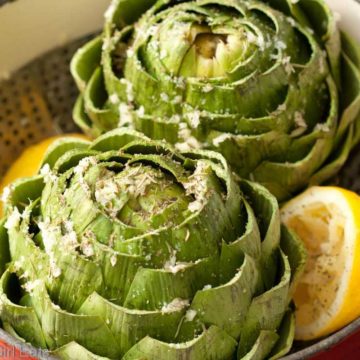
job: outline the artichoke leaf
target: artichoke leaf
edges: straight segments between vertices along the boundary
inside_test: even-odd
[[[224,331],[215,326],[212,326],[203,332],[200,336],[193,340],[188,342],[176,344],[177,343],[167,343],[156,340],[150,337],[146,337],[141,340],[128,351],[122,359],[126,360],[138,359],[144,357],[150,360],[156,360],[181,359],[198,360],[196,359],[216,360],[231,359],[237,344],[235,340]]]
[[[221,268],[220,279],[223,281],[229,281],[235,272],[241,265],[244,254],[247,254],[256,260],[259,260],[261,256],[261,242],[260,233],[255,215],[249,203],[244,198],[244,202],[246,211],[246,226],[244,234],[233,242],[229,244],[223,242],[222,244],[220,262],[220,270]]]
[[[15,208],[17,208],[19,212],[22,212],[27,205],[33,200],[35,200],[40,197],[45,184],[43,176],[38,175],[33,177],[27,178],[22,178],[15,181],[10,185],[9,189],[10,193],[5,202],[5,213],[12,211]]]
[[[24,338],[35,346],[42,348],[46,348],[45,338],[42,330],[41,325],[36,313],[32,307],[24,306],[20,305],[20,299],[16,293],[18,291],[20,292],[20,286],[18,276],[13,272],[6,270],[0,280],[0,291],[1,313],[2,321],[10,324],[15,332],[22,338]]]
[[[278,341],[273,348],[270,355],[270,360],[278,359],[284,356],[291,350],[295,334],[295,317],[292,310],[288,310],[284,317],[281,325],[278,331],[279,337]]]
[[[240,348],[241,344],[239,346],[238,359],[245,360],[260,360],[266,358],[271,351],[271,350],[277,342],[280,336],[274,331],[268,330],[262,330],[259,335],[253,347],[248,353],[244,355]]]
[[[89,350],[99,355],[111,358],[116,358],[118,351],[117,341],[115,339],[107,324],[98,316],[92,314],[88,315],[76,314],[68,312],[62,309],[57,305],[53,303],[45,287],[40,284],[33,289],[31,298],[33,306],[40,315],[40,319],[43,333],[46,340],[47,346],[51,351],[73,341],[75,341]]]
[[[83,95],[79,95],[75,103],[72,114],[75,124],[76,124],[82,129],[84,133],[90,137],[95,138],[97,138],[101,133],[101,129],[95,128],[95,127],[91,120],[86,113],[86,112]]]
[[[281,230],[281,236],[280,245],[281,249],[288,258],[291,270],[291,280],[288,301],[290,303],[297,285],[304,271],[307,259],[307,252],[302,242],[294,232],[286,227],[282,225]]]
[[[86,86],[92,75],[97,66],[100,65],[102,40],[101,36],[98,36],[77,50],[71,62],[70,69],[71,73],[74,78],[77,85],[80,91],[85,90]]]
[[[262,277],[265,287],[267,288],[271,287],[274,282],[276,273],[276,266],[278,259],[278,255],[277,251],[280,239],[280,216],[276,199],[263,187],[255,183],[251,183],[247,181],[241,181],[240,186],[244,194],[254,211],[256,218],[263,220],[259,223],[259,227],[262,240],[261,246],[262,254],[262,261],[263,265],[262,272]]]
[[[169,263],[165,264],[165,269],[152,269],[140,268],[137,272],[123,305],[128,308],[147,310],[153,310],[161,308],[176,298],[189,299],[193,298],[196,292],[206,286],[214,287],[217,283],[217,276],[215,276],[218,265],[218,261],[216,257],[201,259],[195,262]]]
[[[103,76],[102,70],[99,66],[93,73],[91,77],[84,93],[84,105],[87,110],[87,114],[94,123],[96,127],[102,128],[104,132],[108,131],[114,128],[114,124],[117,124],[121,119],[119,121],[119,115],[115,110],[115,112],[110,109],[111,104],[111,100],[104,97],[105,91],[104,77]]]
[[[110,360],[109,358],[105,357],[99,356],[87,350],[76,342],[71,342],[67,344],[53,351],[52,350],[52,354],[64,360],[80,359],[85,360]]]
[[[262,330],[271,331],[276,333],[276,330],[280,325],[288,305],[288,300],[287,296],[289,289],[291,277],[291,271],[289,261],[282,251],[280,257],[283,270],[281,278],[278,284],[271,289],[254,298],[250,306],[240,337],[240,341],[238,351],[238,357],[245,356],[251,349],[255,343],[257,338]],[[278,338],[278,334],[275,341],[276,342]]]
[[[188,303],[188,299],[175,299],[160,310],[151,311],[131,309],[128,309],[114,304],[94,292],[83,304],[79,310],[79,314],[93,314],[97,316],[107,323],[116,341],[116,347],[118,356],[122,356],[133,346],[139,341],[146,336],[151,336],[164,341],[174,341],[176,336],[178,327],[182,318],[185,314]]]
[[[90,142],[85,140],[69,138],[63,138],[54,141],[48,148],[41,163],[40,168],[42,168],[45,164],[49,164],[50,169],[54,169],[55,165],[59,158],[70,150],[78,149],[83,150],[89,147]]]
[[[6,219],[2,219],[4,220],[0,220],[0,276],[5,272],[7,265],[7,264],[10,260],[9,239],[7,231],[5,227]]]
[[[239,338],[241,332],[249,310],[252,299],[258,286],[259,271],[256,262],[250,256],[245,255],[243,264],[233,278],[227,283],[214,288],[204,289],[197,292],[192,301],[190,309],[195,311],[197,318],[207,326],[215,325],[224,330],[235,339]],[[221,307],[221,312],[218,311]]]

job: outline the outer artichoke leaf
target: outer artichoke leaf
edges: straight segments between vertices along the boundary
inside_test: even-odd
[[[101,56],[102,38],[101,36],[98,36],[77,50],[71,62],[70,69],[71,73],[74,78],[79,90],[84,91],[87,84],[92,75],[96,68],[100,63]]]
[[[125,128],[119,128],[121,129],[116,129],[108,132],[100,137],[94,141],[90,147],[90,149],[102,152],[113,150],[119,150],[131,142],[135,140],[143,140],[147,141],[149,140],[146,136],[139,133],[133,130]]]
[[[356,66],[346,54],[343,54],[342,61],[342,97],[341,97],[343,110],[335,140],[337,147],[341,146],[339,143],[343,140],[344,136],[350,125],[356,121],[360,113],[360,67]]]
[[[338,115],[338,99],[337,90],[333,80],[328,75],[327,82],[330,95],[330,107],[327,119],[325,123],[321,123],[318,128],[313,129],[319,134],[319,138],[309,152],[304,158],[292,163],[290,162],[282,163],[265,161],[253,171],[253,181],[259,181],[264,185],[277,197],[279,201],[284,200],[289,195],[286,189],[290,187],[294,188],[296,183],[299,189],[307,184],[310,177],[318,168],[320,163],[323,163],[330,154],[333,143],[333,137],[336,127]],[[277,179],[276,183],[273,179]]]
[[[178,163],[173,161],[169,161],[165,156],[161,156],[161,154],[146,154],[138,153],[133,155],[131,160],[129,160],[128,164],[141,163],[149,163],[169,172],[176,180],[179,184],[183,182],[189,177],[189,173],[185,171],[184,167]],[[127,148],[123,148],[124,151],[127,151]],[[145,149],[148,144],[145,143]],[[150,150],[152,149],[152,145],[150,145]],[[136,144],[138,149],[139,144]],[[129,150],[135,150],[130,148]],[[171,157],[171,154],[167,155]],[[156,146],[156,142],[154,145]]]
[[[258,167],[264,157],[269,156],[273,157],[286,151],[290,144],[290,136],[278,131],[272,131],[258,135],[242,135],[224,134],[216,131],[212,131],[209,134],[209,140],[215,147],[219,151],[228,159],[231,166],[238,172],[240,176],[245,176]]]
[[[89,148],[78,149],[75,148],[67,151],[57,159],[54,165],[54,170],[59,174],[65,173],[66,172],[71,169],[75,166],[83,159],[88,157],[95,156],[99,153],[98,152],[91,150],[87,149]]]
[[[46,344],[39,320],[34,310],[30,307],[23,306],[19,305],[20,297],[19,299],[20,286],[18,278],[16,274],[6,270],[2,276],[0,282],[0,292],[1,314],[2,321],[9,323],[17,334],[22,338],[31,343],[35,346],[43,348],[46,348]],[[15,304],[14,301],[18,301]]]
[[[360,142],[360,114],[359,114],[357,119],[354,124],[354,129],[353,142],[354,146]]]
[[[339,89],[340,87],[340,66],[341,46],[340,33],[338,29],[334,15],[324,1],[320,0],[300,0],[299,5],[305,13],[311,24],[311,28],[315,30],[316,33],[324,43],[327,51],[333,77]]]
[[[185,159],[177,152],[173,146],[163,141],[151,140],[147,138],[141,139],[140,138],[129,143],[122,147],[122,150],[127,153],[134,155],[135,160],[137,156],[146,155],[151,155],[155,157],[159,155],[167,156],[182,164],[184,163]],[[183,168],[176,163],[171,164],[170,160],[168,162],[169,165],[175,167],[176,171],[173,172],[175,177],[177,177],[175,174],[179,173],[180,174],[184,172],[184,168]],[[166,164],[166,160],[161,162]]]
[[[303,244],[303,243],[293,231],[282,225],[281,230],[281,240],[280,245],[281,249],[288,258],[291,270],[291,281],[289,293],[289,303],[291,300],[294,292],[300,278],[301,277],[305,267],[307,259],[307,252]]]
[[[115,242],[114,250],[128,254],[133,254],[144,258],[148,258],[150,254],[157,254],[151,257],[151,263],[157,267],[161,267],[170,257],[176,254],[177,261],[186,262],[196,261],[201,258],[205,258],[219,253],[219,243],[221,238],[217,233],[213,234],[209,231],[204,231],[207,225],[207,229],[211,229],[209,218],[206,223],[198,216],[194,215],[181,225],[173,228],[163,227],[139,236],[134,237],[128,240]],[[209,238],[204,243],[203,238],[205,232]],[[199,223],[202,221],[201,225],[196,223],[196,218]],[[215,218],[211,217],[212,221]]]
[[[64,254],[64,249],[55,248],[52,255],[57,267],[60,271],[60,275],[55,277],[51,276],[47,281],[47,287],[52,299],[64,309],[70,312],[75,312],[90,295],[94,291],[101,291],[103,286],[103,278],[101,269],[98,264],[81,257],[72,250],[68,249],[68,253]]]
[[[129,349],[146,336],[150,336],[167,342],[171,341],[175,341],[176,336],[179,325],[185,313],[188,302],[184,299],[174,299],[173,305],[166,309],[165,308],[160,311],[133,310],[118,306],[103,298],[94,292],[83,304],[79,311],[80,314],[94,314],[100,317],[103,321],[107,323],[116,341],[116,349],[118,357],[123,356]]]
[[[49,146],[45,154],[41,164],[40,168],[46,164],[50,165],[50,169],[54,168],[55,164],[58,160],[61,157],[70,150],[76,150],[74,149],[83,150],[89,147],[90,142],[85,140],[70,138],[68,138],[62,138],[57,140]]]
[[[232,280],[225,284],[217,287],[198,291],[195,295],[191,305],[191,310],[195,310],[197,318],[206,325],[215,325],[224,330],[235,339],[240,337],[239,336],[246,318],[254,294],[258,287],[259,275],[258,267],[255,261],[250,256],[245,255],[243,264]]]
[[[109,299],[116,304],[123,304],[128,295],[127,295],[138,270],[141,266],[145,266],[148,262],[147,260],[138,256],[119,253],[102,244],[93,241],[94,251],[94,258],[98,267],[101,267],[102,277],[102,285],[98,288],[101,295]]]
[[[269,354],[276,343],[278,341],[279,337],[275,331],[266,330],[262,330],[259,335],[254,345],[250,351],[246,355],[242,355],[241,347],[240,349],[241,344],[239,345],[238,358],[240,360],[261,360],[266,358]]]
[[[72,170],[69,170],[61,176],[57,177],[55,182],[49,181],[44,188],[41,196],[40,203],[41,213],[50,219],[56,218],[61,220],[65,215],[68,216],[70,209],[66,207],[62,206],[62,202],[60,200],[62,195],[64,194],[67,187],[67,181],[71,178]]]
[[[213,130],[217,131],[220,133],[240,133],[244,135],[255,135],[268,133],[275,129],[286,131],[289,129],[289,121],[285,117],[279,116],[278,112],[275,112],[276,116],[272,115],[256,118],[240,118],[236,115],[218,114],[209,114],[208,117],[203,116],[204,126],[202,123],[202,130],[208,135]],[[293,88],[289,88],[289,92],[292,91]]]
[[[125,76],[133,85],[134,94],[136,94],[135,98],[136,102],[144,106],[145,112],[152,114],[156,112],[158,105],[161,101],[161,97],[162,91],[159,90],[161,83],[145,70],[141,62],[139,61],[137,56],[133,56],[132,58],[128,58],[125,69]],[[107,82],[112,82],[106,87],[118,88],[120,81],[114,76],[109,75],[109,69],[106,73],[107,68],[105,66],[105,74]],[[146,93],[139,90],[145,87],[147,89]],[[107,64],[105,62],[104,66]]]
[[[217,276],[213,276],[218,272],[218,258],[206,258],[193,263],[168,264],[165,269],[152,269],[140,268],[137,273],[132,283],[124,304],[125,307],[134,309],[149,310],[161,309],[165,305],[171,303],[172,300],[177,298],[186,299],[192,299],[197,290],[201,290],[205,285],[215,286],[217,282]]]
[[[176,143],[179,139],[178,135],[179,127],[177,123],[169,121],[167,118],[155,118],[151,116],[137,114],[134,117],[135,128],[139,131],[147,135],[152,139],[157,140],[165,140],[171,143]]]
[[[198,0],[197,2],[199,6],[197,10],[201,14],[206,14],[214,18],[219,15],[218,14],[217,10],[210,7],[208,9],[204,6],[209,5],[215,5],[213,4],[220,5],[226,7],[229,11],[233,11],[236,10],[236,13],[239,18],[243,18],[246,14],[247,6],[248,4],[244,4],[238,1],[228,0],[220,0],[216,1],[212,0]],[[231,15],[234,12],[230,12]],[[250,6],[250,1],[249,3]]]
[[[263,265],[262,274],[261,274],[266,287],[268,289],[273,285],[275,278],[277,266],[278,256],[277,250],[279,246],[280,232],[280,217],[277,200],[269,191],[262,186],[257,184],[242,180],[240,183],[240,187],[253,210],[256,218],[261,220],[258,224],[263,241],[261,245],[262,251],[262,261]]]
[[[9,323],[5,322],[3,322],[2,325],[3,329],[9,334],[16,339],[24,343],[26,342],[26,340],[19,336],[19,335],[15,330]]]
[[[359,69],[360,67],[360,47],[358,43],[347,33],[345,32],[341,32],[341,37],[342,47],[344,52]]]
[[[292,4],[290,0],[269,0],[269,4],[275,9],[279,10],[289,16],[291,13]]]
[[[172,233],[171,229],[164,228],[160,228],[151,232],[138,236],[132,238],[128,240],[123,241],[123,240],[116,241],[114,245],[114,250],[121,253],[130,254],[141,257],[145,259],[151,254],[156,254],[156,256],[152,256],[150,260],[152,264],[156,267],[161,267],[170,257],[174,250],[169,242],[169,239],[172,239]]]
[[[61,230],[50,227],[47,234],[41,238],[41,245],[47,252],[42,252],[39,247],[35,244],[33,239],[27,231],[30,223],[30,215],[32,210],[36,203],[32,203],[27,210],[19,229],[10,229],[9,233],[12,239],[11,246],[12,260],[19,260],[19,265],[33,274],[42,279],[46,279],[46,283],[53,299],[65,309],[70,310],[77,309],[86,298],[96,289],[100,289],[103,283],[101,270],[96,263],[91,262],[81,257],[70,246],[64,254],[64,248],[54,247],[47,243],[48,237],[59,243],[66,238],[61,235]],[[57,276],[52,276],[52,271],[56,268],[61,273]],[[49,273],[50,268],[50,277],[46,277]]]
[[[353,145],[354,139],[354,135],[355,123],[350,125],[345,138],[342,143],[339,143],[339,146],[334,154],[332,154],[330,162],[324,166],[317,172],[313,174],[310,180],[310,185],[317,185],[321,184],[335,176],[345,163],[351,151]]]
[[[308,18],[302,10],[298,3],[294,3],[293,1],[289,0],[271,0],[270,3],[275,6],[274,7],[279,9],[285,13],[293,17],[298,22],[303,26],[304,26],[309,28],[311,25]]]
[[[286,355],[290,351],[292,347],[295,334],[295,317],[292,310],[288,310],[284,317],[282,322],[278,331],[280,337],[279,339],[273,348],[270,355],[270,360],[278,359]]]
[[[15,181],[10,185],[10,195],[5,203],[5,212],[8,212],[8,210],[12,210],[13,207],[17,207],[20,212],[24,210],[24,209],[30,202],[35,200],[41,196],[42,191],[44,187],[44,181],[42,176],[33,176],[35,177],[22,178]]]
[[[113,0],[108,11],[106,15],[106,20],[111,23],[114,23],[121,27],[127,24],[131,24],[137,20],[140,16],[154,4],[156,3],[156,0],[138,0],[135,2],[132,0]]]
[[[219,252],[219,247],[221,236],[221,232],[216,228],[213,225],[216,220],[216,212],[211,212],[206,208],[197,216],[192,216],[187,219],[185,223],[171,230],[171,241],[168,240],[174,250],[176,248],[177,260],[186,262],[195,261],[199,259],[217,255]],[[226,234],[227,229],[223,228],[223,234]],[[219,211],[219,216],[223,215]],[[206,241],[204,241],[204,237],[206,237]]]
[[[291,277],[291,271],[289,262],[285,254],[281,251],[280,261],[281,261],[282,274],[279,283],[269,290],[253,299],[247,314],[247,318],[241,330],[240,341],[238,352],[238,357],[246,355],[251,349],[257,338],[262,330],[276,331],[280,325],[288,305],[288,295]]]
[[[42,329],[48,348],[52,350],[56,349],[72,341],[75,341],[86,348],[90,351],[105,357],[116,358],[118,353],[118,349],[117,342],[109,328],[101,318],[95,314],[83,315],[66,312],[57,305],[52,302],[45,287],[39,285],[34,288],[32,295],[32,300],[34,308],[41,318],[40,318]]]
[[[113,101],[110,102],[114,105],[117,104],[121,101],[126,101],[128,97],[127,89],[128,89],[126,82],[119,80],[124,71],[125,61],[130,45],[131,39],[134,33],[134,28],[133,24],[127,25],[120,29],[116,29],[113,24],[107,23],[104,28],[102,52],[101,65],[103,67],[105,76],[105,85],[106,89],[109,94],[115,94],[118,96],[113,96]]]
[[[80,94],[77,99],[74,106],[72,115],[75,123],[90,137],[96,138],[97,137],[101,134],[101,130],[94,127],[94,125],[91,121],[91,120],[86,113],[85,108],[83,96],[84,95]]]
[[[25,269],[39,276],[43,275],[47,262],[46,256],[35,242],[35,237],[33,238],[28,231],[30,224],[30,219],[33,208],[37,206],[38,202],[34,202],[27,208],[22,215],[23,218],[20,223],[8,229],[8,235],[11,240],[9,243],[9,247],[11,259],[15,265]]]
[[[84,93],[84,97],[85,107],[87,110],[87,114],[94,123],[95,126],[99,128],[104,132],[112,129],[118,125],[119,121],[119,116],[117,111],[113,111],[109,106],[107,97],[104,95],[106,94],[103,74],[102,70],[99,66],[94,72],[90,79],[88,84]]]
[[[6,219],[2,219],[4,220],[0,220],[0,276],[3,274],[6,269],[7,264],[10,260],[9,239],[7,231],[5,227]]]
[[[237,346],[237,342],[230,336],[226,332],[215,326],[212,326],[206,330],[198,337],[191,341],[178,344],[172,344],[159,341],[147,336],[141,340],[128,351],[123,358],[123,360],[133,360],[143,358],[150,360],[166,360],[170,359],[179,360],[185,359],[190,360],[196,360],[200,359],[209,360],[231,360]]]
[[[235,272],[242,264],[244,254],[247,254],[256,260],[260,259],[261,253],[261,242],[260,233],[255,215],[248,202],[244,199],[243,201],[245,205],[246,217],[246,228],[244,234],[240,238],[229,244],[223,241],[221,250],[220,263],[220,279],[223,283],[229,281]]]
[[[96,355],[96,354],[92,353],[77,343],[75,342],[71,342],[53,351],[52,354],[60,358],[60,359],[67,360],[79,359],[84,360],[110,360],[109,358]]]
[[[219,113],[219,109],[229,109],[228,113],[235,113],[242,117],[257,117],[264,116],[269,112],[275,110],[280,103],[282,103],[287,92],[288,86],[288,76],[281,64],[273,66],[270,70],[261,74],[257,70],[245,78],[233,83],[232,86],[215,87],[211,92],[205,93],[201,91],[203,87],[188,82],[184,101],[195,110],[200,102],[204,111],[212,113]],[[254,86],[258,88],[258,92],[253,91]],[[202,100],[205,100],[203,105]]]
[[[329,153],[333,139],[329,137],[326,139],[320,139],[313,147],[310,153],[303,159],[294,163],[288,163],[263,162],[253,173],[254,177],[254,181],[258,181],[270,191],[280,202],[287,199],[292,196],[287,190],[290,184],[301,183],[298,187],[298,191],[309,182],[308,181],[311,176],[316,170],[318,161],[324,160]],[[274,177],[278,179],[278,182],[273,181]],[[273,175],[276,173],[277,177]]]

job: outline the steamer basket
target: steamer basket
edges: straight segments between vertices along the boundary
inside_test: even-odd
[[[79,131],[73,123],[71,113],[78,92],[69,71],[69,62],[76,49],[101,29],[103,21],[102,16],[110,0],[64,0],[60,1],[50,0],[0,0],[0,47],[1,51],[0,62],[0,179],[11,164],[26,147],[52,135]],[[282,360],[294,360],[307,359],[318,354],[323,354],[322,359],[332,359],[332,354],[326,352],[349,336],[360,331],[360,318],[351,324],[327,338],[312,344],[295,344],[293,353]],[[327,0],[333,9],[339,13],[340,27],[352,35],[360,41],[360,5],[353,0]],[[337,184],[360,193],[360,145],[353,152],[344,168],[333,182]],[[54,359],[47,354],[19,341],[0,329],[0,344],[8,344],[12,355],[15,348],[19,349],[18,357],[10,358],[24,358],[24,352],[40,359]],[[348,359],[360,358],[359,354]]]

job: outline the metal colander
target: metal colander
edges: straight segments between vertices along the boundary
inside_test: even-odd
[[[78,131],[72,120],[72,107],[78,92],[69,71],[69,63],[73,54],[79,46],[83,44],[86,39],[74,41],[39,58],[15,73],[10,79],[0,82],[0,178],[12,163],[26,147],[52,135]]]
[[[78,91],[69,71],[70,60],[77,49],[88,40],[89,35],[78,40],[72,41],[39,57],[11,75],[8,79],[0,81],[0,180],[9,167],[25,148],[50,136],[79,131],[72,119],[72,110]],[[295,348],[303,349],[287,356],[282,360],[296,360],[305,359],[330,347],[339,342],[360,328],[360,318],[337,333],[312,345],[295,344]],[[337,177],[331,182],[360,193],[360,145],[352,153],[346,165]],[[21,343],[0,329],[0,339],[11,345],[33,354],[42,359],[52,359],[46,355],[40,353],[30,346]],[[6,1],[0,0],[0,6]]]

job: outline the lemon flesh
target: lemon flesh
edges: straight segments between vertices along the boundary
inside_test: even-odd
[[[325,336],[339,329],[360,316],[360,295],[357,290],[360,277],[360,197],[354,193],[341,188],[331,187],[313,187],[286,204],[282,210],[282,219],[284,223],[296,232],[303,242],[308,252],[308,258],[305,271],[294,294],[294,300],[296,307],[296,339],[301,340],[309,340]]]

